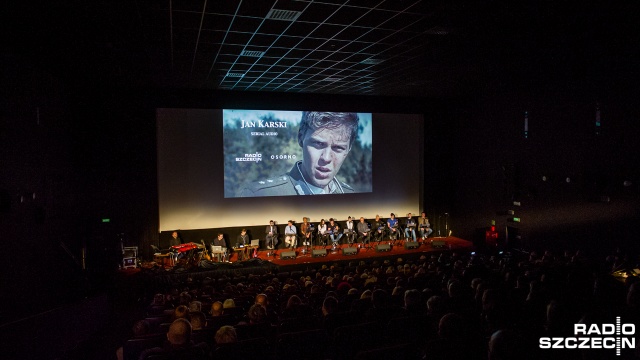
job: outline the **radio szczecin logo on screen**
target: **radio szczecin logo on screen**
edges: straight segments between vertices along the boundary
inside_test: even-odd
[[[574,324],[574,333],[575,337],[542,337],[539,341],[539,347],[542,349],[615,349],[617,357],[621,355],[621,349],[635,349],[635,325],[627,323],[622,324],[620,317],[616,317],[616,324]]]
[[[257,162],[255,163],[262,161],[262,155],[259,151],[255,153],[249,154],[244,154],[244,156],[242,157],[236,157],[235,160],[237,162]]]

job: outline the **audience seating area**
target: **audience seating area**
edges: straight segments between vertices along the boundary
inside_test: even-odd
[[[203,350],[194,358],[229,359],[460,359],[551,359],[614,358],[614,350],[555,350],[539,349],[539,338],[545,336],[573,336],[573,323],[612,323],[618,315],[626,322],[640,323],[640,287],[635,276],[621,282],[610,275],[612,270],[624,267],[638,267],[637,259],[617,253],[606,256],[589,257],[582,253],[510,253],[490,255],[474,255],[446,251],[439,254],[422,256],[419,260],[407,262],[400,258],[385,261],[353,262],[343,267],[326,265],[305,271],[250,276],[192,279],[150,290],[145,318],[130,320],[135,333],[122,345],[123,360],[183,358],[187,355],[166,350],[169,327],[176,318],[190,319],[199,311],[206,320],[202,328],[194,322],[189,344]],[[155,347],[165,350],[146,356],[144,350]],[[638,351],[626,350],[626,358],[636,358]]]

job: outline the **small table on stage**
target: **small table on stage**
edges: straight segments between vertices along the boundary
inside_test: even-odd
[[[211,248],[210,253],[212,257],[213,258],[214,258],[219,262],[223,262],[226,253],[226,249],[221,246],[216,246],[212,245]]]
[[[233,249],[235,253],[237,253],[238,257],[237,261],[240,261],[247,260],[251,258],[251,252],[255,249],[259,247],[257,246],[247,245],[243,247],[234,247]]]

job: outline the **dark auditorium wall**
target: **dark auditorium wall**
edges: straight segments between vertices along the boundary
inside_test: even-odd
[[[551,81],[542,84],[529,81],[520,84],[495,84],[461,108],[457,125],[450,135],[454,155],[449,170],[455,193],[449,202],[454,223],[453,228],[461,237],[471,239],[484,234],[475,230],[487,227],[493,219],[501,232],[507,226],[513,227],[522,238],[513,244],[539,250],[546,248],[569,249],[587,248],[592,251],[608,251],[616,247],[638,249],[635,225],[640,213],[638,184],[640,169],[638,160],[640,127],[638,123],[637,93],[624,91],[620,88],[605,88],[572,86]],[[521,223],[507,222],[507,216],[496,214],[504,210],[514,210]],[[600,106],[602,125],[597,135],[595,124],[596,103]],[[529,113],[529,138],[524,138],[524,111]],[[625,180],[632,181],[633,186],[623,186]],[[522,206],[514,206],[512,201],[519,201]]]

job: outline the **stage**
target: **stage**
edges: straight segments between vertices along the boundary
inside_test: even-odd
[[[161,282],[179,280],[190,278],[204,278],[208,277],[213,279],[222,277],[237,278],[253,275],[288,273],[294,271],[302,271],[329,265],[345,266],[349,263],[371,262],[377,260],[382,263],[386,260],[395,261],[399,257],[406,261],[416,261],[423,255],[428,256],[445,251],[473,251],[473,242],[455,237],[436,237],[423,241],[418,241],[418,246],[412,249],[406,248],[404,240],[393,241],[387,240],[377,243],[372,243],[370,248],[358,247],[358,244],[350,246],[343,244],[333,252],[330,247],[315,246],[304,253],[302,247],[296,248],[295,257],[285,258],[293,253],[287,249],[268,250],[262,249],[257,252],[256,256],[244,261],[238,261],[236,252],[232,255],[229,262],[218,262],[202,260],[190,265],[180,264],[173,266],[162,266],[154,262],[145,262],[139,268],[122,270],[129,275],[141,272],[157,278],[162,278]],[[326,248],[326,256],[312,257],[312,250],[321,250]],[[387,245],[391,243],[388,251],[377,251],[376,246],[381,245]],[[354,249],[350,255],[345,255],[349,248]]]
[[[413,257],[419,255],[446,250],[463,250],[470,251],[472,248],[472,242],[454,237],[438,237],[436,238],[430,238],[425,242],[419,241],[416,249],[408,249],[404,247],[405,240],[399,240],[395,242],[388,240],[383,241],[379,243],[380,245],[391,244],[388,251],[376,251],[377,243],[372,243],[370,248],[357,247],[363,244],[355,244],[350,247],[346,244],[343,244],[333,252],[330,246],[323,247],[315,246],[304,255],[301,248],[296,249],[296,257],[292,259],[281,258],[284,252],[285,256],[288,251],[285,249],[280,249],[268,255],[269,251],[263,250],[259,251],[257,255],[261,259],[277,266],[282,269],[293,265],[327,263],[341,261],[356,261],[383,258],[392,257]],[[312,257],[312,250],[322,250],[326,248],[326,256],[322,256]],[[348,255],[343,254],[348,248],[356,249],[355,253]]]

